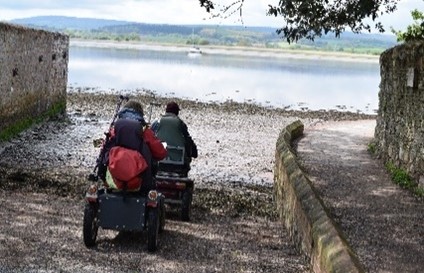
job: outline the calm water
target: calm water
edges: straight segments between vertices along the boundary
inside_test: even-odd
[[[74,87],[94,87],[103,90],[134,90],[149,89],[161,95],[174,96],[205,101],[219,101],[232,100],[240,102],[250,102],[268,106],[296,109],[306,108],[314,110],[323,109],[344,109],[355,112],[374,113],[378,106],[379,62],[354,62],[350,61],[298,59],[287,57],[245,56],[226,54],[205,54],[199,57],[189,57],[184,50],[167,51],[163,50],[106,48],[70,46],[70,51],[68,83]]]

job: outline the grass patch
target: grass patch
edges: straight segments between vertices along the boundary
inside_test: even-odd
[[[20,132],[28,128],[34,123],[31,118],[26,118],[8,127],[2,131],[0,133],[0,141],[7,141],[14,137],[15,136]]]
[[[66,102],[61,102],[54,105],[49,109],[38,117],[29,117],[25,118],[6,128],[0,132],[0,141],[7,141],[11,139],[21,132],[30,127],[34,124],[39,123],[43,121],[48,118],[53,117],[60,113],[64,112],[66,108]]]
[[[392,181],[401,187],[409,190],[416,195],[420,197],[424,197],[424,189],[419,187],[418,186],[418,185],[404,169],[397,167],[391,162],[390,161],[386,163],[386,168],[388,171],[391,177]]]
[[[422,197],[424,197],[424,188],[416,187],[413,189],[413,193],[417,196]]]
[[[370,142],[368,145],[367,149],[369,153],[373,154],[371,155],[376,155],[377,147],[375,142]]]

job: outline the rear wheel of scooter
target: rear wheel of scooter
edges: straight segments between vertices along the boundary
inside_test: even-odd
[[[148,213],[148,222],[147,226],[148,240],[148,250],[149,252],[153,252],[157,250],[157,246],[159,227],[159,219],[158,210],[156,209],[150,209]]]
[[[83,228],[83,234],[84,244],[88,247],[93,247],[95,244],[96,239],[98,231],[97,218],[97,210],[95,205],[90,203],[86,203],[84,211]]]
[[[159,219],[160,217],[159,224],[159,233],[161,233],[163,232],[165,227],[166,217],[165,206],[163,198],[160,202],[160,214]]]
[[[190,221],[191,213],[192,194],[192,192],[190,191],[185,191],[183,194],[182,198],[181,211],[181,220],[184,221]]]

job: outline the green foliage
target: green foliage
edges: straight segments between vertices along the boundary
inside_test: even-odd
[[[364,30],[370,32],[372,27],[367,23],[367,19],[374,21],[385,13],[390,13],[396,10],[398,0],[378,0],[360,1],[342,0],[338,1],[318,0],[313,1],[299,0],[288,0],[286,1],[278,1],[277,5],[270,3],[267,13],[268,16],[282,17],[283,26],[277,30],[278,34],[285,38],[288,43],[296,42],[304,38],[312,41],[323,34],[332,33],[337,37],[347,29],[351,29],[353,33],[358,33]],[[239,14],[242,18],[243,11],[243,7],[245,0],[230,1],[227,5],[221,6],[215,12],[216,1],[212,0],[199,0],[200,4],[213,17],[227,18],[234,14]],[[377,21],[374,27],[381,32],[385,31],[381,23]]]
[[[0,142],[9,140],[27,128],[28,128],[35,122],[30,118],[26,118],[6,128],[0,132]]]
[[[237,46],[248,47],[252,46],[251,40],[250,42],[248,39],[241,39],[237,42]]]
[[[345,32],[342,38],[335,38],[333,34],[323,35],[313,41],[306,39],[300,39],[295,43],[288,44],[277,35],[275,28],[267,27],[260,27],[196,25],[195,26],[181,25],[148,24],[117,21],[107,21],[100,19],[92,19],[88,21],[83,18],[51,17],[42,17],[43,28],[53,28],[57,31],[62,31],[69,35],[71,39],[84,39],[126,41],[136,41],[154,43],[181,44],[188,44],[226,46],[243,46],[291,50],[309,50],[330,51],[365,54],[379,55],[385,50],[396,45],[396,37],[391,35],[369,34],[357,34]],[[37,24],[37,16],[33,20],[27,19],[27,24]],[[60,30],[56,26],[61,26]]]
[[[107,40],[124,41],[140,41],[141,39],[139,34],[131,32],[132,33],[124,33],[122,34],[103,31],[89,30],[79,30],[67,29],[63,32],[68,35],[69,35],[70,38],[83,39]]]
[[[204,39],[200,39],[199,44],[200,45],[209,45],[210,44],[208,40]]]
[[[46,119],[46,118],[53,117],[60,113],[64,112],[66,109],[66,103],[62,102],[55,105],[54,105],[44,113],[38,117],[31,117],[25,118],[8,127],[0,132],[0,141],[5,141],[9,140],[24,130],[28,128],[34,124],[39,123]]]
[[[405,32],[399,31],[397,31],[392,28],[391,29],[392,33],[396,34],[397,40],[399,42],[403,41],[407,42],[411,41],[424,40],[424,13],[421,12],[416,9],[410,12],[414,21],[414,23],[413,24],[408,26],[406,31]]]
[[[413,189],[413,191],[415,195],[420,197],[424,197],[424,188],[416,187]]]
[[[367,150],[373,155],[375,155],[377,150],[377,148],[375,142],[370,142],[368,145],[368,146]]]
[[[382,37],[370,35],[364,35],[360,37],[358,35],[347,33],[343,39],[338,39],[328,36],[324,36],[318,39],[314,42],[304,39],[295,44],[289,44],[282,42],[280,38],[272,33],[271,28],[264,32],[257,28],[245,29],[226,27],[222,27],[218,28],[209,26],[198,27],[198,31],[193,35],[188,29],[183,31],[181,28],[171,28],[160,27],[161,31],[154,31],[149,27],[150,31],[145,31],[145,25],[139,25],[137,28],[133,26],[128,29],[121,25],[118,32],[107,32],[106,28],[101,31],[66,30],[65,32],[72,38],[102,40],[131,41],[153,42],[162,43],[195,45],[206,45],[256,47],[281,49],[304,50],[330,51],[345,52],[363,54],[378,55],[388,48],[392,47],[396,44],[394,38]],[[110,27],[111,31],[117,29]],[[172,29],[180,32],[172,32]],[[126,30],[136,32],[125,32]],[[147,34],[136,34],[138,33],[149,33]]]
[[[424,195],[424,190],[423,188],[419,188],[417,184],[413,180],[406,171],[402,169],[397,167],[391,162],[387,162],[386,164],[386,168],[391,176],[392,181],[394,182],[403,188],[410,190],[413,193],[418,196],[423,197]]]

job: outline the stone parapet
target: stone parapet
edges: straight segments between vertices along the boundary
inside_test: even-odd
[[[339,273],[360,272],[364,272],[357,258],[335,224],[328,215],[322,201],[315,193],[311,183],[298,165],[296,156],[291,144],[293,140],[299,137],[303,134],[304,125],[300,121],[296,121],[282,130],[277,141],[275,158],[274,181],[274,190],[277,209],[281,220],[287,228],[292,239],[302,252],[309,258],[313,272]]]

